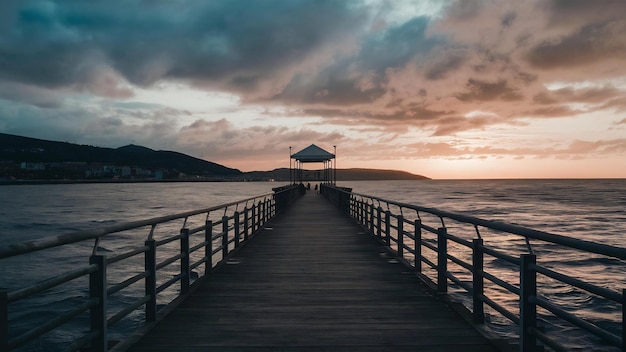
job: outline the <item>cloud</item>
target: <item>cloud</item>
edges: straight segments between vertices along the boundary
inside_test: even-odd
[[[63,140],[85,140],[111,147],[135,141],[159,149],[175,147],[206,158],[245,158],[248,162],[283,154],[287,144],[303,140],[350,142],[359,146],[354,149],[382,156],[373,142],[401,148],[406,144],[394,143],[416,132],[437,142],[415,146],[449,153],[509,155],[546,155],[532,148],[519,148],[515,151],[501,148],[470,149],[441,144],[443,138],[459,139],[463,132],[496,134],[503,125],[523,128],[529,120],[583,118],[593,112],[614,114],[626,111],[626,90],[620,80],[626,63],[626,4],[623,0],[607,0],[602,6],[586,0],[472,1],[330,1],[274,0],[255,2],[241,0],[189,1],[147,1],[14,0],[0,2],[0,128],[5,131]],[[195,101],[191,110],[169,101],[147,101],[145,91],[157,91],[163,83],[171,87],[218,92],[237,98],[218,115],[211,99]],[[620,152],[619,143],[586,149],[590,154],[598,150]],[[303,117],[307,118],[308,128],[296,127]],[[279,128],[271,118],[290,122]],[[553,156],[566,151],[551,146]],[[606,127],[617,130],[623,121]]]

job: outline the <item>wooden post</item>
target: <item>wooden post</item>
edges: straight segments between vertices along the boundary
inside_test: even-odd
[[[234,213],[234,228],[235,244],[235,248],[238,248],[240,244],[240,214],[237,210]]]
[[[89,261],[91,265],[95,264],[99,268],[94,272],[90,273],[89,280],[90,299],[97,299],[96,305],[90,308],[90,331],[96,333],[92,340],[91,351],[98,352],[104,352],[108,350],[107,333],[107,289],[106,266],[106,257],[101,255],[92,255]]]
[[[534,352],[536,349],[536,337],[533,331],[536,327],[536,317],[537,319],[536,304],[531,299],[537,295],[536,278],[536,272],[530,267],[536,263],[536,256],[531,254],[522,254],[520,268],[520,322],[519,326],[520,342],[520,352]]]
[[[422,246],[422,235],[421,220],[415,220],[414,231],[414,238],[415,236],[414,247],[415,254],[414,263],[414,267],[416,272],[421,273],[422,271],[422,250],[421,252]]]
[[[376,234],[379,239],[381,238],[382,234],[382,208],[379,206],[377,209],[377,230]]]
[[[213,230],[213,222],[210,220],[205,220],[205,243],[206,241],[205,250],[205,256],[206,260],[205,267],[205,275],[209,275],[212,270],[213,264],[212,256],[213,246],[212,232]]]
[[[222,261],[225,261],[228,255],[229,250],[228,249],[228,227],[229,229],[228,220],[229,220],[228,216],[223,216],[222,219]]]
[[[438,228],[438,260],[437,273],[438,271],[437,280],[437,291],[440,293],[447,293],[447,228]]]
[[[249,238],[249,210],[246,206],[246,208],[244,208],[244,241],[247,241]]]
[[[483,259],[484,255],[482,245],[483,247],[483,239],[474,239],[473,242],[472,263],[473,267],[473,288],[472,292],[473,304],[473,322],[476,324],[484,324],[484,307],[482,297],[484,293],[483,264]]]
[[[368,229],[369,229],[371,234],[375,234],[374,230],[375,226],[374,217],[374,207],[373,202],[372,204],[369,208],[369,213],[370,211],[369,218],[369,224]]]
[[[9,302],[8,301],[8,291],[4,290],[0,290],[0,351],[8,351],[8,307]]]
[[[390,248],[391,246],[391,239],[390,222],[391,214],[389,210],[388,209],[385,213],[385,232],[386,246]]]
[[[251,226],[251,234],[254,234],[256,231],[256,204],[253,203],[252,208],[252,213],[251,217],[252,221]]]
[[[145,318],[146,322],[152,322],[156,320],[157,301],[156,298],[156,244],[154,239],[150,239],[144,242],[148,249],[144,256],[144,269],[147,274],[145,281],[145,296],[149,298],[145,305]]]
[[[362,226],[363,225],[365,220],[364,219],[364,211],[365,203],[362,199],[359,203],[359,222]]]
[[[257,231],[261,229],[261,220],[262,214],[261,201],[259,201],[257,205],[257,218],[256,223],[257,221],[256,229]]]
[[[180,252],[181,254],[180,264],[181,276],[181,294],[185,294],[188,293],[190,284],[190,270],[189,247],[189,229],[185,228],[181,230]]]
[[[403,228],[404,224],[404,217],[400,214],[397,219],[397,235],[398,243],[397,241],[398,249],[398,254],[400,258],[404,258],[404,253],[403,255],[404,250],[404,246],[403,242],[404,232]]]

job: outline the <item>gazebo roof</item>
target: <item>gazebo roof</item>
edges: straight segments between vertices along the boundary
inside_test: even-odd
[[[322,162],[336,158],[334,154],[330,153],[312,143],[311,145],[298,152],[291,155],[291,158],[295,159],[301,162]]]

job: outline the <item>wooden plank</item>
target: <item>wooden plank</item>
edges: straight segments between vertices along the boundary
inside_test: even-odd
[[[275,220],[268,229],[256,236],[236,254],[234,264],[225,265],[212,275],[208,281],[137,343],[131,351],[346,351],[378,351],[382,350],[405,351],[497,351],[495,347],[441,300],[427,292],[413,273],[388,257],[385,251],[373,237],[367,235],[348,217],[340,213],[319,195],[309,192]]]

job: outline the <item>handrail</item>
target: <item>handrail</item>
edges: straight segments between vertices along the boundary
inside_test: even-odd
[[[539,341],[557,350],[565,349],[560,343],[537,327],[537,307],[542,307],[558,318],[602,339],[609,344],[626,351],[626,334],[625,323],[626,315],[625,290],[618,291],[597,285],[536,264],[537,257],[527,239],[534,239],[533,245],[539,246],[544,242],[596,255],[626,260],[626,248],[612,246],[573,238],[497,221],[486,220],[471,216],[443,211],[438,209],[399,202],[357,193],[351,193],[351,189],[322,185],[321,193],[349,215],[360,225],[400,258],[399,262],[409,266],[424,280],[440,294],[447,294],[448,280],[454,283],[472,297],[472,311],[474,323],[483,324],[485,320],[483,305],[487,305],[519,326],[520,338],[520,352],[533,351]],[[538,273],[560,283],[595,295],[609,304],[616,301],[615,316],[621,316],[621,337],[607,330],[602,324],[598,325],[567,310],[537,292]],[[525,240],[528,253],[516,257],[484,244],[479,227],[520,236]],[[514,284],[483,270],[484,255],[503,260],[510,268],[517,268],[520,280]],[[499,287],[519,297],[519,314],[514,313],[503,303],[499,303],[485,292],[485,278],[492,289]],[[457,229],[445,227],[448,219],[460,225],[471,225],[475,236],[472,242],[448,232]],[[454,251],[471,250],[471,262],[466,262],[457,255],[452,255],[447,247],[449,241],[458,245]],[[405,220],[402,209],[410,209],[416,212],[417,221]],[[434,224],[428,225],[419,213],[433,215]],[[472,281],[468,283],[459,278],[457,274],[472,275]],[[407,232],[401,222],[414,228],[415,233]],[[429,271],[422,271],[422,263],[426,263]],[[398,207],[400,214],[391,211],[391,207]],[[398,219],[398,225],[390,223],[392,218]],[[449,272],[448,263],[453,264],[454,270]],[[407,246],[405,238],[411,240],[412,246]],[[380,208],[381,203],[387,204],[387,209]],[[422,254],[422,246],[430,250]],[[410,258],[406,254],[414,255],[414,261]]]
[[[36,251],[97,238],[105,235],[129,230],[157,224],[210,212],[248,201],[267,197],[275,193],[267,193],[245,199],[211,207],[195,210],[138,221],[128,222],[120,224],[99,228],[68,233],[53,237],[13,244],[4,245],[0,245],[0,259],[6,258]]]
[[[0,288],[0,351],[10,351],[27,344],[83,314],[89,314],[91,323],[89,330],[68,343],[69,351],[88,346],[90,351],[101,352],[108,350],[108,330],[139,308],[145,307],[144,324],[151,324],[180,301],[178,297],[184,296],[206,279],[214,268],[224,264],[240,246],[263,230],[269,222],[301,194],[297,185],[274,189],[274,193],[268,193],[216,206],[100,228],[75,232],[16,244],[4,244],[0,246],[0,260],[11,257],[18,259],[31,253],[58,248],[70,244],[96,239],[93,254],[84,256],[88,262],[84,266],[63,272],[35,283],[26,281],[27,286],[9,290]],[[9,328],[17,322],[10,315],[9,305],[46,293],[49,289],[62,290],[63,288],[89,293],[82,302],[78,302],[56,317],[28,330]],[[129,246],[112,253],[109,258],[99,252],[98,247],[109,234],[146,229],[147,235]],[[183,222],[180,231],[174,234],[159,234],[163,239],[155,240],[157,224],[166,228],[181,218]],[[109,307],[110,298],[123,292],[134,300],[129,303]],[[195,227],[191,230],[186,227],[191,218],[203,214],[203,226]],[[210,221],[210,213],[223,210],[224,215],[217,221]],[[128,339],[137,338],[137,334],[123,329]],[[204,264],[204,275],[191,271]],[[79,287],[86,281],[75,279],[88,277],[87,287]],[[164,291],[173,292],[175,298],[170,300],[173,294],[161,295]],[[171,287],[176,284],[180,285],[178,292]],[[115,269],[120,263],[125,270]],[[238,210],[240,204],[246,204],[242,210]],[[118,310],[113,315],[112,308]],[[138,284],[145,281],[145,285]]]
[[[343,190],[338,191],[356,196],[365,197],[372,199],[385,202],[400,207],[428,213],[444,218],[448,218],[459,222],[472,224],[496,230],[526,237],[562,245],[576,249],[626,260],[626,248],[622,248],[584,240],[577,239],[561,235],[555,234],[497,221],[481,219],[476,217],[444,211],[434,208],[393,201],[367,195],[356,193],[350,193]]]

